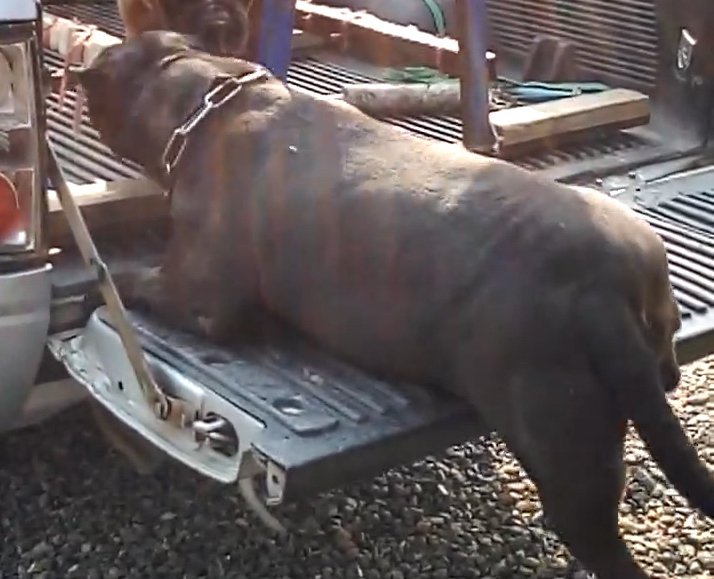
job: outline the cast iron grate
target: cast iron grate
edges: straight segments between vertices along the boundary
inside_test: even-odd
[[[121,37],[124,35],[124,29],[116,8],[116,0],[96,0],[91,2],[65,1],[52,0],[43,2],[46,11],[60,17],[69,18],[75,18],[82,22],[94,25],[108,33]]]
[[[650,210],[651,214],[661,219],[665,219],[704,232],[714,232],[714,188],[697,188],[690,192],[684,192],[661,203]],[[714,185],[714,173],[711,181]]]
[[[667,249],[672,283],[684,321],[698,315],[712,315],[710,308],[714,307],[714,236],[707,232],[691,230],[688,226],[660,217],[655,210],[638,209],[639,213],[650,223],[663,239]]]

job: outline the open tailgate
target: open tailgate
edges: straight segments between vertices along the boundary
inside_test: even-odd
[[[59,333],[49,340],[52,353],[63,362],[72,376],[87,387],[95,399],[118,418],[173,457],[205,475],[226,483],[261,472],[266,473],[266,494],[273,504],[286,498],[329,488],[411,461],[478,435],[480,431],[475,413],[453,399],[415,386],[385,384],[292,338],[268,346],[250,347],[235,351],[214,346],[191,335],[175,331],[132,312],[130,316],[153,371],[163,386],[186,401],[203,416],[215,414],[229,422],[238,439],[237,451],[232,455],[201,442],[190,423],[179,429],[156,419],[145,405],[131,367],[116,332],[111,328],[104,307],[93,312],[85,328]]]

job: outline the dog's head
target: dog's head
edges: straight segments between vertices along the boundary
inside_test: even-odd
[[[221,56],[240,56],[244,53],[249,35],[248,0],[120,0],[120,9],[127,33],[127,37],[131,38],[149,30],[163,29],[196,36],[210,53]]]
[[[239,56],[244,53],[249,35],[249,21],[245,0],[157,0],[162,6],[166,19],[167,28],[174,31],[197,36],[211,54],[227,56]]]
[[[183,69],[200,65],[205,54],[199,41],[194,38],[173,32],[161,31],[149,31],[124,42],[104,49],[86,68],[75,71],[86,96],[89,115],[92,125],[99,131],[102,141],[119,155],[146,166],[149,159],[157,159],[157,149],[175,127],[175,120],[172,116],[177,99],[190,100],[189,108],[195,105],[205,87],[200,80],[189,74],[175,74],[171,84],[171,94],[166,94],[167,88],[159,79],[181,57],[190,62]]]

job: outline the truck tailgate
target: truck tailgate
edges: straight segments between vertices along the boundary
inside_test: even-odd
[[[188,446],[182,450],[181,434],[154,424],[133,407],[128,385],[133,376],[103,307],[92,314],[85,329],[60,333],[51,339],[51,349],[77,380],[85,384],[95,397],[120,418],[153,441],[185,464],[226,483],[245,475],[243,469],[249,454],[280,479],[280,499],[319,491],[383,471],[398,464],[406,463],[484,433],[476,414],[454,399],[416,386],[389,384],[375,379],[287,335],[266,345],[235,348],[218,347],[193,336],[168,328],[137,313],[129,314],[155,373],[169,391],[179,381],[191,381],[204,395],[197,407],[210,408],[217,396],[236,413],[221,412],[233,422],[240,448],[229,460],[211,455],[209,448],[201,455]],[[171,380],[169,368],[175,370],[179,378]]]

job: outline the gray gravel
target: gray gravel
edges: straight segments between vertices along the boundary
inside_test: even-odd
[[[288,538],[275,540],[255,522],[233,490],[201,479],[176,464],[156,476],[140,477],[105,443],[81,407],[40,427],[0,438],[0,579],[15,577],[71,578],[228,577],[239,579],[327,579],[350,578],[385,579],[508,577],[561,578],[566,561],[565,549],[540,524],[540,507],[532,486],[504,447],[495,438],[453,448],[445,454],[387,474],[374,480],[280,509],[293,532]],[[631,480],[623,506],[622,527],[632,548],[654,577],[714,578],[714,531],[711,522],[691,511],[665,481],[634,435],[627,443]],[[672,399],[698,449],[714,469],[714,358],[686,368],[681,387]]]

